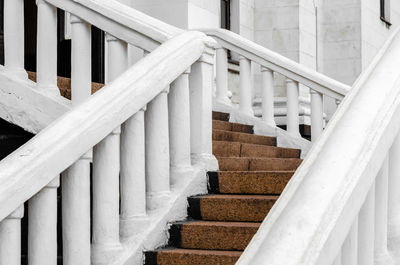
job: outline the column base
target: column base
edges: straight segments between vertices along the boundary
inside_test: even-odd
[[[374,265],[394,265],[395,263],[394,259],[393,258],[389,253],[387,250],[380,253],[375,253],[374,261]]]
[[[225,98],[216,98],[215,101],[218,105],[219,104],[227,106],[232,106],[232,104],[231,100],[227,97]]]
[[[148,211],[149,210],[154,210],[163,207],[170,199],[170,191],[162,191],[164,192],[159,192],[147,193],[147,198],[146,203]]]
[[[125,219],[121,218],[120,221],[120,234],[121,238],[128,238],[137,234],[141,232],[149,225],[150,217],[145,214],[142,214],[144,215],[130,217]]]
[[[123,248],[121,244],[99,244],[93,243],[91,249],[91,264],[94,265],[99,265],[110,264],[112,260],[114,260],[116,256],[123,252]]]
[[[182,166],[179,166],[175,167],[171,166],[170,169],[170,178],[171,186],[175,186],[179,181],[179,180],[188,176],[190,176],[194,173],[194,169],[193,168],[191,165],[186,165]]]
[[[28,75],[26,71],[24,70],[26,69],[10,69],[6,67],[4,69],[5,73],[9,74],[20,79],[26,80],[27,78],[28,80]]]
[[[205,154],[191,154],[192,162],[192,164],[197,165],[199,165],[204,168],[208,171],[216,171],[219,169],[218,162],[215,156],[211,154],[207,154],[203,153]]]

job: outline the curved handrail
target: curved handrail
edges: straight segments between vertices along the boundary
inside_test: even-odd
[[[201,29],[201,31],[216,39],[222,47],[226,48],[244,56],[261,65],[281,74],[306,86],[316,91],[333,98],[341,100],[349,91],[351,87],[315,71],[281,55],[255,43],[239,35],[230,31],[222,29]]]
[[[400,72],[397,67],[400,63],[400,35],[398,29],[390,38],[375,58],[372,64],[360,77],[342,103],[319,140],[314,145],[310,152],[261,226],[259,230],[237,263],[241,265],[246,264],[292,265],[307,264],[332,264],[371,187],[393,141],[400,129]]]
[[[206,48],[214,44],[207,36],[199,32],[186,32],[166,42],[132,67],[114,81],[107,85],[80,105],[68,112],[38,134],[26,144],[0,162],[0,215],[1,221],[14,210],[42,189],[56,176],[65,170],[90,149],[130,117],[145,106],[196,61],[200,58]]]
[[[112,35],[117,38],[134,45],[147,51],[151,51],[169,39],[183,32],[183,30],[168,24],[145,14],[115,0],[74,0],[70,1],[62,0],[44,0],[54,6],[79,17],[91,24]]]

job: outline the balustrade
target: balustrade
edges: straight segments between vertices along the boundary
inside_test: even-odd
[[[21,220],[24,215],[24,207],[20,206],[6,218],[0,222],[0,264],[15,265],[21,265]]]

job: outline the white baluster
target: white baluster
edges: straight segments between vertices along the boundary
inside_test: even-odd
[[[356,265],[358,260],[358,217],[357,217],[354,222],[343,244],[342,249],[342,264],[345,265]]]
[[[146,185],[149,208],[153,209],[157,208],[165,202],[168,198],[170,190],[170,169],[169,140],[168,117],[168,89],[166,89],[157,96],[149,103],[145,114],[146,152]]]
[[[50,93],[58,96],[60,93],[57,87],[57,12],[55,7],[43,0],[37,0],[38,12],[37,41],[37,87],[40,89],[44,89]]]
[[[29,200],[29,211],[28,240],[28,259],[29,265],[57,265],[57,189],[59,186],[59,177],[57,177],[37,194]]]
[[[4,0],[4,48],[5,70],[9,73],[19,77],[20,78],[27,79],[27,74],[24,68],[24,0]]]
[[[311,89],[310,94],[311,92],[311,137],[313,142],[317,140],[319,138],[323,131],[323,95],[320,93]]]
[[[262,120],[266,122],[269,125],[275,127],[276,125],[274,118],[274,78],[273,71],[267,68],[262,66],[261,68],[262,76]]]
[[[86,265],[90,265],[90,185],[90,169],[91,151],[90,151],[73,164],[62,176],[62,213],[63,255],[63,265],[69,265],[79,264]],[[91,26],[72,14],[71,18],[72,28],[72,46],[71,69],[71,89],[72,103],[75,107],[80,104],[91,95]]]
[[[292,136],[296,137],[300,137],[299,128],[299,91],[298,82],[292,80],[287,78],[286,80],[287,100],[287,130]]]
[[[239,56],[240,68],[240,102],[239,107],[240,111],[248,115],[253,116],[254,114],[252,107],[252,97],[251,76],[251,61],[243,56]]]
[[[361,209],[358,218],[358,264],[369,265],[374,265],[374,235],[375,231],[374,227],[375,217],[375,183],[371,188]]]
[[[145,109],[142,109],[134,115],[122,125],[121,142],[121,212],[120,221],[121,229],[120,233],[122,237],[126,237],[130,236],[137,231],[137,227],[132,226],[133,221],[139,217],[146,216],[146,191],[145,158],[145,133],[144,116]]]
[[[24,215],[24,207],[20,205],[20,207],[3,220],[0,223],[0,265],[21,265],[21,220]]]
[[[400,247],[400,193],[398,187],[400,187],[400,133],[395,139],[389,153],[389,173],[388,196],[389,194],[388,201],[388,247],[390,252],[393,253],[396,263],[400,263],[400,253],[397,251]]]
[[[190,87],[190,101],[191,143],[191,155],[193,164],[200,163],[209,171],[218,170],[218,164],[216,159],[212,154],[212,98],[213,76],[213,68],[215,49],[212,47],[208,47],[198,61],[191,66],[191,73],[189,77]]]
[[[187,176],[188,172],[192,170],[191,164],[190,143],[190,120],[189,87],[189,69],[179,77],[171,84],[171,88],[168,97],[170,145],[170,156],[171,176],[179,177],[183,177]],[[172,184],[175,180],[171,180]]]
[[[217,103],[231,105],[230,98],[229,100],[228,93],[228,65],[227,50],[221,47],[219,47],[216,51],[216,97]]]

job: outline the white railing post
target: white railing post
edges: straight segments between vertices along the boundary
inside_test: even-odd
[[[359,223],[358,224],[358,264],[369,265],[374,265],[374,247],[375,229],[374,225],[375,221],[375,184],[373,184],[360,211],[358,218]]]
[[[262,120],[266,122],[269,125],[275,127],[276,125],[274,117],[274,76],[273,71],[267,68],[262,66],[261,68],[262,76]]]
[[[28,235],[28,257],[29,265],[57,265],[57,189],[60,183],[59,177],[57,177],[37,194],[29,200],[29,205],[28,212],[29,216]]]
[[[230,98],[229,100],[228,93],[228,60],[227,51],[224,47],[219,47],[216,51],[216,99],[217,103],[231,105]]]
[[[77,264],[90,265],[90,185],[90,168],[91,152],[88,152],[70,167],[62,176],[62,213],[63,263],[65,265],[72,265]],[[71,91],[72,103],[75,107],[80,104],[91,95],[91,26],[77,17],[72,15],[71,17],[72,31],[71,82]]]
[[[214,47],[207,47],[203,54],[197,62],[192,65],[191,69],[191,73],[189,77],[190,95],[190,103],[191,145],[191,154],[193,164],[200,163],[208,170],[218,170],[218,164],[216,159],[212,153],[212,98],[213,76],[213,69],[215,49]]]
[[[342,246],[342,257],[341,255],[342,260],[342,264],[357,264],[358,258],[358,218],[355,218],[355,220]]]
[[[148,199],[148,204],[150,209],[158,208],[162,204],[169,198],[170,190],[170,164],[169,141],[168,116],[168,96],[169,88],[167,88],[157,96],[148,104],[146,113],[145,114],[145,131],[146,135],[145,140],[146,146],[145,150],[146,164],[146,186]]]
[[[323,131],[323,95],[320,93],[311,89],[310,93],[311,95],[311,137],[313,142],[317,140],[319,138]]]
[[[192,170],[191,164],[190,135],[190,108],[189,97],[190,99],[189,90],[189,76],[190,70],[187,70],[171,84],[171,88],[168,97],[168,105],[169,111],[168,115],[169,119],[170,153],[170,158],[171,176],[182,177],[188,174],[188,172]]]
[[[390,150],[389,155],[389,169],[388,200],[388,247],[390,252],[393,253],[396,263],[400,262],[400,254],[398,250],[400,247],[400,204],[399,206],[400,198],[400,193],[398,187],[400,187],[400,133],[395,139]]]
[[[251,61],[243,56],[239,55],[240,69],[240,100],[239,107],[240,111],[248,115],[253,116],[254,114],[252,106],[252,97],[251,76]]]
[[[298,82],[295,81],[288,78],[286,80],[287,102],[287,130],[291,135],[296,137],[300,137],[299,128],[299,89]]]
[[[0,264],[9,265],[21,265],[21,220],[24,215],[24,209],[23,205],[22,205],[7,217],[4,220],[0,221]]]
[[[37,35],[37,87],[55,95],[59,95],[60,93],[57,87],[57,12],[55,7],[43,0],[37,0],[38,11],[37,18],[38,16]]]
[[[4,48],[5,70],[9,73],[19,77],[19,78],[27,79],[27,74],[24,68],[24,4],[24,0],[4,0]]]

